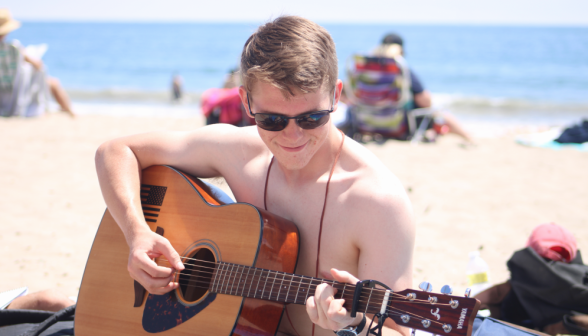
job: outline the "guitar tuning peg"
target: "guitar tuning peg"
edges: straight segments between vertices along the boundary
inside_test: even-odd
[[[444,285],[441,289],[441,293],[446,295],[450,295],[454,292],[453,291],[452,287],[448,285]]]
[[[470,288],[466,288],[465,295],[466,299],[468,296],[469,298],[471,294],[471,290]]]
[[[431,292],[432,290],[432,286],[429,282],[423,281],[425,282],[421,282],[419,286],[420,289],[426,292]]]

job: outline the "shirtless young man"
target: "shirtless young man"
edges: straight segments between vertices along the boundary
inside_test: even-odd
[[[287,118],[283,130],[273,116],[257,115],[257,126],[241,128],[220,124],[208,126],[189,132],[156,132],[117,139],[104,143],[97,151],[96,162],[101,188],[108,207],[122,230],[130,247],[128,268],[131,275],[151,293],[162,294],[176,288],[178,284],[171,282],[173,269],[156,266],[148,257],[163,254],[178,270],[183,269],[179,256],[166,239],[149,230],[142,213],[139,194],[140,170],[153,165],[170,165],[193,175],[205,178],[224,176],[237,201],[264,208],[264,187],[270,161],[275,158],[268,180],[267,209],[273,213],[293,221],[299,227],[301,248],[296,273],[315,277],[319,229],[328,178],[339,149],[343,145],[330,182],[322,232],[319,277],[354,283],[359,279],[375,279],[387,284],[395,291],[411,287],[414,229],[410,203],[400,182],[372,153],[351,139],[345,139],[329,119],[329,114],[324,112],[309,118],[297,119],[293,118],[314,111],[336,110],[343,84],[337,78],[337,60],[334,42],[326,30],[312,22],[298,17],[281,17],[257,29],[245,44],[241,60],[241,70],[244,84],[240,89],[241,100],[249,114],[273,113]],[[311,335],[315,323],[314,335],[333,335],[333,330],[359,325],[364,315],[359,312],[354,319],[342,306],[343,300],[333,300],[334,288],[325,284],[317,287],[315,295],[307,300],[306,306],[287,305],[288,318],[282,319],[278,335]],[[408,334],[388,318],[384,335]],[[367,326],[360,334],[366,336]],[[274,131],[263,128],[274,127]]]

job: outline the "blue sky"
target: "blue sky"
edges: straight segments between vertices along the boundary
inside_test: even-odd
[[[262,22],[282,14],[300,15],[321,23],[339,22],[344,23],[408,23],[431,24],[487,24],[510,25],[545,25],[588,26],[588,1],[584,0],[406,0],[351,0],[332,1],[310,0],[276,1],[268,0],[224,0],[219,1],[181,0],[50,0],[1,0],[0,7],[8,7],[16,18],[21,20],[130,21],[185,21]]]

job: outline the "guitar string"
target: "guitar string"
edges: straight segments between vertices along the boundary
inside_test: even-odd
[[[253,274],[252,281],[261,279],[272,280],[285,280],[285,279],[285,277],[279,278],[277,276],[281,272],[268,270],[260,269],[269,273],[276,272],[276,276],[267,276]],[[319,281],[321,285],[322,283],[329,282],[333,285],[346,285],[343,283],[341,283],[330,280],[312,278],[310,281],[310,285],[316,286],[317,284],[311,283]],[[232,276],[241,275],[245,273],[239,271],[225,270],[220,270],[223,277]],[[385,294],[384,290],[373,289],[371,296],[375,299],[382,298]],[[306,284],[309,282],[294,281],[286,280],[293,284]],[[217,268],[213,268],[197,265],[191,265],[195,267],[207,268],[215,270]],[[194,275],[185,274],[180,272],[180,276],[187,277],[193,277]],[[291,275],[292,278],[297,277],[304,279],[303,277],[287,273],[281,273],[287,275]],[[394,295],[400,298],[404,298],[406,297],[395,293],[392,295]],[[207,272],[212,276],[213,272]],[[355,286],[349,284],[350,287],[355,287]],[[373,295],[373,292],[376,291],[376,295]],[[233,279],[233,283],[232,288],[235,284]],[[384,294],[378,293],[379,292],[384,292]],[[205,272],[200,271],[201,274]]]
[[[297,297],[294,299],[290,299],[290,293],[286,293],[284,297],[278,294],[275,297],[270,294],[265,298],[263,294],[258,298],[269,300],[274,300],[286,303],[289,301],[296,303],[298,303]],[[387,305],[386,311],[395,312],[400,312],[422,320],[426,318],[411,312],[406,311],[396,307],[392,307],[393,302],[389,302]],[[234,289],[236,295],[242,289],[238,286],[237,289],[232,288],[232,289],[224,294],[232,295]],[[190,287],[207,289],[212,291],[209,287],[193,285]],[[346,300],[350,299],[354,296],[350,292],[347,296],[342,298]],[[434,306],[445,306],[449,304],[437,304]],[[209,282],[199,281],[194,281],[202,283],[209,284]],[[375,306],[370,308],[376,308],[376,312],[380,310]],[[253,298],[257,298],[257,296],[253,294]],[[244,292],[245,284],[243,287],[242,292]],[[439,323],[441,322],[435,321],[430,321],[433,322]],[[371,307],[366,307],[366,311],[368,309]],[[420,302],[412,302],[417,304]]]
[[[209,261],[186,257],[179,257],[181,258],[194,261],[217,265],[221,265],[223,263],[218,263],[213,261]],[[335,281],[323,279],[311,278],[310,282],[314,281],[329,282],[333,285],[337,283],[342,284]],[[186,264],[185,265],[204,268],[208,268],[214,270],[218,267],[210,267],[194,264]],[[377,291],[376,294],[383,298],[385,294],[385,290],[381,289],[374,289],[373,290]],[[285,272],[273,271],[273,272],[285,274],[290,275],[293,277],[298,277],[304,280],[304,277],[298,275],[286,273]],[[393,296],[398,298],[409,299],[405,296],[401,295],[394,292],[391,292]],[[235,264],[225,263],[225,265],[234,265],[244,267],[253,268],[253,267]],[[263,271],[271,272],[273,270],[268,270],[257,268],[253,269],[259,269]],[[422,302],[426,304],[431,302],[422,299]],[[276,278],[267,278],[270,280],[283,280]],[[161,258],[160,260],[169,262],[166,258]],[[243,274],[238,271],[230,271],[228,272],[234,272],[239,274]],[[294,282],[297,284],[306,284],[303,282]],[[228,271],[223,270],[225,275]],[[375,299],[379,298],[378,296],[374,296]],[[355,285],[348,284],[351,286],[355,287]],[[214,272],[210,273],[214,275]]]
[[[337,284],[344,284],[331,280],[322,279],[314,278],[307,278],[312,282],[320,281],[322,283],[326,282],[330,282],[332,285]],[[191,266],[211,269],[214,271],[210,274],[214,274],[214,272],[217,268],[215,267],[209,267],[200,265],[192,264],[184,264]],[[271,273],[272,270],[268,270],[235,264],[229,264],[225,263],[224,265],[232,265],[251,268],[257,270],[257,269]],[[276,276],[279,273],[290,275],[294,278],[294,277],[298,277],[302,280],[306,279],[303,276],[276,271],[272,272],[276,272]],[[226,276],[227,272],[234,276],[234,273],[241,274],[243,272],[236,271],[220,270],[223,272],[223,276]],[[378,289],[374,288],[373,290],[378,291],[375,293],[383,298],[385,294],[385,290]],[[405,296],[392,292],[393,296],[401,298],[405,298]],[[270,280],[283,280],[276,277],[266,277]],[[203,260],[203,262],[209,263],[213,263],[216,265],[220,265],[221,263],[212,262]],[[299,285],[302,284],[307,284],[301,281],[300,282],[294,281],[292,282]],[[351,288],[349,289],[354,289],[355,285],[348,284]],[[199,261],[201,260],[190,258],[186,258],[194,260]],[[169,262],[166,258],[161,260]],[[377,296],[374,298],[378,298]],[[255,270],[254,275],[255,277]]]
[[[373,288],[371,296],[375,299],[382,298],[385,294],[385,290],[381,289]],[[316,285],[312,283],[320,280],[321,284],[325,282],[329,282],[333,285],[345,285],[344,283],[340,283],[332,280],[321,279],[315,278],[309,278],[312,285]],[[255,275],[255,270],[252,278],[253,282],[257,276],[257,280],[264,278],[267,280],[285,280],[285,277],[281,278],[268,276],[263,277],[261,273],[259,276]],[[298,275],[275,271],[256,268],[262,271],[265,271],[269,273],[276,272],[276,277],[280,272],[284,275],[289,275],[293,277],[298,277],[304,280],[304,277]],[[243,272],[230,270],[220,270],[225,278],[227,275],[244,274]],[[409,299],[405,296],[392,292],[392,295],[406,300],[398,300],[401,301],[405,301]],[[216,268],[209,267],[191,264],[185,264],[197,267],[206,268],[215,270]],[[296,284],[306,284],[306,282],[298,282],[294,281],[286,280]],[[427,304],[431,304],[428,300],[417,300],[421,302]],[[250,267],[234,264],[224,264],[227,265],[232,265],[244,267]],[[184,274],[180,273],[180,276],[184,275],[190,277],[193,275]],[[353,287],[349,289],[354,289],[355,285],[347,284],[351,287]],[[445,304],[437,303],[437,305],[449,305]],[[376,295],[373,295],[373,291],[376,291]],[[209,274],[214,274],[214,272],[209,272]],[[233,288],[234,286],[234,280],[233,282]],[[199,272],[203,273],[202,271]]]
[[[426,318],[415,313],[397,308],[391,306],[391,303],[388,303],[386,310],[389,316],[401,316],[407,314],[416,319],[425,320]],[[265,300],[278,300],[287,303],[289,295],[287,293],[286,299],[282,300],[278,294],[275,298],[269,295]],[[193,285],[189,287],[211,290],[210,287]],[[429,320],[430,322],[435,323],[440,325],[443,323],[433,320]],[[260,298],[264,300],[263,294]],[[234,292],[238,293],[238,289]],[[233,295],[230,292],[229,295]],[[201,280],[197,282],[202,282]],[[255,296],[252,297],[256,298]],[[295,302],[297,301],[292,301]]]
[[[397,308],[391,306],[391,303],[388,303],[386,310],[389,316],[401,316],[406,314],[411,316],[411,317],[422,321],[426,319],[426,318],[415,313]],[[281,296],[277,295],[273,297],[269,295],[265,300],[275,300],[287,303],[287,301],[289,296],[290,295],[286,294],[286,299],[282,300]],[[189,287],[207,289],[211,291],[210,287],[193,285]],[[430,320],[428,321],[441,325],[442,323],[438,321]],[[264,299],[264,298],[263,295],[259,299]],[[238,293],[238,289],[234,292]],[[229,295],[233,295],[230,292]],[[253,298],[257,298],[255,295]],[[201,280],[197,282],[202,282]],[[297,301],[292,301],[295,302]],[[438,304],[441,305],[443,304]]]
[[[180,258],[197,261],[205,263],[217,265],[221,265],[223,263],[220,263],[192,258],[186,257],[180,257]],[[311,278],[311,281],[331,282],[333,286],[335,284],[343,284],[332,280],[321,279],[315,278]],[[250,268],[257,269],[268,272],[272,272],[272,270],[268,270],[241,265],[235,264],[225,263],[225,265],[233,265]],[[383,298],[385,294],[385,290],[379,289],[374,288],[373,290],[377,291],[375,295],[381,295],[381,298]],[[184,264],[191,266],[204,268],[208,268],[214,270],[218,267],[210,267],[194,264]],[[304,277],[299,275],[282,272],[277,271],[273,271],[273,272],[285,274],[290,275],[293,277],[298,277],[304,280]],[[409,299],[405,296],[401,295],[394,292],[391,292],[393,296],[398,298],[402,298]],[[243,274],[238,271],[227,271],[230,272],[234,272],[239,274]],[[277,278],[267,278],[273,280],[283,280]],[[163,261],[170,262],[166,259],[162,258],[159,260]],[[294,282],[297,284],[306,284],[303,282]],[[225,274],[227,273],[226,269],[221,271]],[[427,300],[421,300],[425,303],[429,303]],[[355,287],[355,285],[347,284],[350,286]],[[212,271],[211,274],[215,274]],[[378,298],[377,296],[373,298]]]
[[[343,283],[341,283],[330,280],[319,279],[313,278],[310,283],[304,282],[299,282],[287,280],[283,276],[283,278],[268,276],[256,275],[254,274],[251,278],[251,283],[247,282],[243,283],[243,288],[240,287],[241,283],[235,284],[234,279],[229,293],[232,293],[234,289],[236,293],[240,290],[244,291],[244,289],[247,285],[251,285],[257,280],[265,279],[266,281],[264,285],[264,291],[267,286],[267,280],[278,280],[282,281],[285,280],[290,282],[290,287],[292,283],[297,284],[308,284],[315,287],[321,284],[325,282],[331,282],[331,285],[346,285]],[[371,296],[371,298],[368,302],[372,299],[375,301],[376,300],[384,297],[385,294],[385,290],[377,289],[373,289],[371,295],[367,294],[360,297],[359,302],[364,303],[366,302],[365,300],[361,300],[361,298],[365,298]],[[398,294],[392,292],[392,294],[401,299],[392,299],[393,302],[408,302],[424,304],[431,304],[428,300],[416,299],[411,301],[405,296]],[[188,280],[196,278],[212,278],[213,272],[208,272],[211,276],[207,277],[198,275],[198,276],[187,274],[180,273],[179,277],[183,277],[184,281],[187,276]],[[225,279],[225,281],[227,276],[235,276],[244,273],[238,271],[220,270],[220,271]],[[436,302],[435,306],[446,306],[451,304],[437,303]],[[288,273],[281,273],[287,275],[291,275],[294,277],[299,277],[303,280],[302,276],[293,275]],[[211,281],[198,281],[206,284],[211,284]],[[275,287],[275,283],[271,287],[271,291]],[[320,284],[311,283],[314,282],[320,281]],[[193,287],[193,285],[184,285],[188,287]],[[348,284],[350,288],[356,286]],[[287,300],[290,293],[286,294]],[[348,294],[352,296],[351,290]],[[279,273],[278,271],[268,271],[273,272]],[[194,265],[195,267],[199,267],[199,265]],[[200,271],[201,274],[205,272]],[[237,289],[234,288],[236,284]],[[230,281],[232,279],[227,279]],[[374,294],[373,292],[377,292]],[[383,292],[384,294],[380,294]]]

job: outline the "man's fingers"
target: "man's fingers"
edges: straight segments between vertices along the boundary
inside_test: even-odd
[[[137,263],[134,265],[149,275],[154,278],[163,278],[172,276],[174,273],[174,269],[167,267],[157,265],[154,261],[148,258],[146,254],[141,254],[136,257]]]
[[[159,295],[164,294],[178,287],[177,283],[172,282],[173,277],[159,278],[154,278],[145,272],[140,271],[133,274],[133,278],[139,282],[149,293]]]
[[[346,271],[340,271],[334,268],[333,267],[330,271],[336,281],[344,283],[356,284],[359,280],[354,276],[348,272]]]
[[[319,321],[319,317],[314,297],[311,297],[307,299],[306,304],[306,309],[310,319],[313,323],[317,324]]]
[[[175,269],[180,271],[184,269],[184,266],[179,255],[169,242],[168,240],[162,237],[162,239],[157,242],[156,249],[160,252],[166,257],[169,262]]]
[[[331,301],[327,313],[328,318],[331,323],[330,328],[334,330],[340,329],[340,323],[344,323],[347,318],[346,314],[347,312],[343,305],[345,301],[344,299],[335,299]]]

